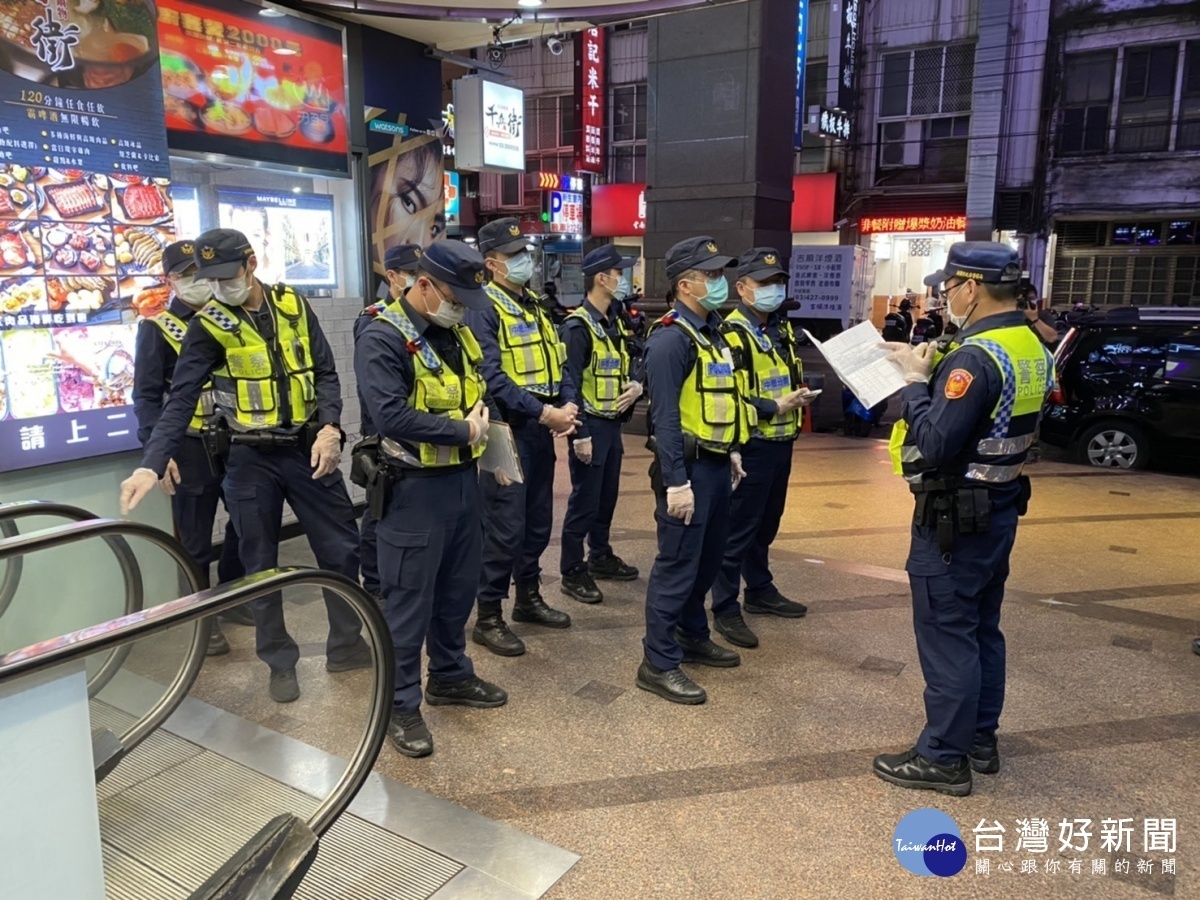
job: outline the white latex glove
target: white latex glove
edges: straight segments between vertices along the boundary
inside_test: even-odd
[[[593,448],[592,439],[590,438],[576,439],[573,443],[574,452],[577,459],[583,464],[587,466],[591,465],[593,458]]]
[[[731,451],[730,456],[732,483],[732,489],[736,490],[747,474],[743,466],[742,454],[736,451]]]
[[[159,480],[158,476],[153,470],[146,468],[137,468],[131,476],[122,482],[120,496],[120,507],[122,515],[126,515],[135,508],[145,496],[151,492]]]
[[[807,388],[802,388],[788,394],[776,402],[778,414],[783,415],[810,404],[815,398],[809,394]]]
[[[341,436],[339,430],[330,426],[326,426],[319,431],[311,452],[310,465],[314,470],[312,478],[316,480],[332,473],[337,469],[341,458]]]
[[[667,497],[667,511],[670,516],[683,519],[685,525],[689,525],[695,512],[695,500],[693,491],[689,480],[685,485],[674,487],[667,487],[666,491]]]
[[[482,401],[478,401],[466,418],[470,429],[469,446],[476,446],[486,440],[487,434],[490,427],[489,411]]]
[[[169,496],[174,496],[175,492],[175,486],[181,482],[181,477],[177,465],[173,459],[168,462],[166,470],[163,477],[158,483],[160,488]]]
[[[643,386],[638,382],[632,381],[624,386],[623,391],[617,399],[617,408],[619,413],[624,413],[630,409],[634,404],[643,394]]]
[[[901,368],[907,383],[928,382],[931,374],[936,345],[930,341],[914,347],[906,343],[891,342],[878,345],[893,352],[888,358],[897,363]]]
[[[494,476],[498,484],[503,487],[511,486],[516,483],[506,474],[500,471],[495,471]]]

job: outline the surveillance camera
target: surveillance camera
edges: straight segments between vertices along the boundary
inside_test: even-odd
[[[840,229],[848,225],[850,220],[847,218],[843,218],[834,223],[834,229]]]
[[[564,49],[562,41],[556,37],[551,37],[546,40],[546,49],[554,56],[558,56],[562,55]]]

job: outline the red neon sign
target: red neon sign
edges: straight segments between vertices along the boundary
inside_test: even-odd
[[[860,219],[859,228],[862,234],[885,233],[952,232],[965,232],[967,218],[963,215],[936,215],[934,216],[892,216],[864,217]]]

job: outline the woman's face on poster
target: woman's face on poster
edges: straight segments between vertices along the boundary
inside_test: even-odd
[[[385,204],[384,233],[388,235],[388,244],[412,243],[425,247],[445,232],[443,168],[440,155],[419,147],[397,158],[390,183],[383,183],[386,178],[386,167],[376,176],[375,192],[377,203]]]

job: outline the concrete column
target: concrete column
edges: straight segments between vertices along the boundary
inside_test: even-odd
[[[664,252],[677,241],[699,234],[710,234],[726,254],[735,255],[755,246],[775,246],[785,255],[790,254],[790,216],[794,159],[792,127],[795,103],[797,0],[749,0],[650,19],[647,155],[647,229],[644,241],[648,300],[662,299],[667,287],[663,263]]]

